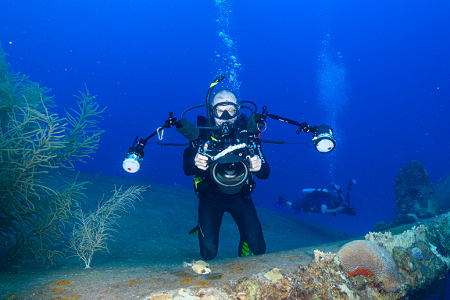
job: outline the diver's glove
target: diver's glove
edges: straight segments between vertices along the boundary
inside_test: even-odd
[[[257,172],[261,169],[262,163],[262,162],[259,156],[257,155],[253,155],[255,156],[247,156],[247,157],[249,164],[249,171],[252,172]]]
[[[206,171],[207,170],[209,166],[208,161],[209,158],[206,156],[200,153],[197,153],[195,157],[195,166],[202,170]]]

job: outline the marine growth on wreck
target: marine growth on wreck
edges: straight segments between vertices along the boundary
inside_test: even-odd
[[[257,299],[308,299],[312,300],[339,299],[403,299],[414,292],[427,287],[434,281],[442,278],[450,266],[450,212],[436,218],[400,232],[370,232],[365,236],[365,240],[357,240],[346,243],[335,253],[325,253],[319,250],[315,250],[309,264],[300,264],[297,271],[283,274],[282,270],[276,268],[268,269],[266,273],[257,274],[237,280],[233,286],[226,285],[221,288],[202,288],[194,286],[175,291],[166,291],[155,294],[146,299],[236,299],[240,300]]]

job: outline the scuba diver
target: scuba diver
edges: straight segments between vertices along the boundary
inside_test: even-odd
[[[334,150],[336,141],[330,126],[326,124],[314,126],[269,113],[267,107],[263,106],[261,113],[257,113],[257,105],[250,101],[238,101],[235,94],[229,90],[219,90],[211,100],[213,88],[227,76],[223,73],[211,83],[206,98],[206,104],[193,106],[184,111],[179,120],[170,112],[165,124],[159,127],[146,138],[136,137],[126,154],[122,166],[127,173],[135,173],[139,171],[145,154],[144,149],[150,139],[155,136],[162,140],[164,130],[173,127],[190,142],[183,154],[183,171],[188,176],[194,175],[194,189],[199,201],[197,226],[190,232],[198,235],[201,256],[205,260],[211,260],[217,255],[220,229],[224,212],[229,212],[238,226],[240,237],[238,256],[261,255],[267,250],[261,226],[251,195],[255,187],[254,175],[259,179],[267,179],[271,171],[262,150],[261,142],[281,144],[286,142],[261,140],[260,136],[265,127],[267,118],[277,120],[297,127],[296,133],[313,133],[312,139],[304,144],[312,142],[319,153],[329,153]],[[196,126],[183,116],[188,111],[202,107],[206,108],[207,116],[198,116]],[[250,117],[240,113],[240,109],[248,109],[251,113]],[[179,146],[186,144],[159,144],[169,146],[174,145]],[[247,103],[254,106],[254,108],[244,105]]]
[[[206,260],[211,260],[217,255],[219,238],[219,231],[221,226],[223,214],[227,212],[231,214],[238,227],[240,235],[240,241],[238,249],[239,256],[264,254],[266,247],[260,222],[258,218],[254,204],[251,198],[251,194],[255,187],[255,183],[253,179],[253,174],[260,179],[267,179],[270,173],[270,169],[262,151],[260,142],[254,134],[249,134],[246,129],[248,118],[243,114],[239,115],[240,106],[234,93],[228,90],[219,90],[211,102],[211,113],[215,123],[221,130],[210,132],[201,132],[198,139],[191,142],[189,147],[185,149],[183,156],[183,169],[187,176],[194,175],[194,188],[199,199],[198,216],[198,225],[190,232],[198,234],[201,257]],[[232,156],[228,156],[228,161],[213,165],[209,154],[216,148],[224,149],[242,143],[251,143],[254,150],[254,154],[239,153],[240,149],[236,147]],[[197,122],[197,127],[205,126],[206,118],[199,116]],[[216,168],[211,171],[212,177],[209,173],[211,168]],[[240,181],[246,176],[245,182]]]
[[[280,196],[276,204],[277,209],[282,209],[283,204],[296,211],[296,213],[299,211],[306,212],[328,214],[332,214],[336,217],[336,213],[345,214],[349,216],[356,216],[356,208],[350,205],[350,193],[352,185],[356,184],[356,180],[350,180],[347,189],[346,200],[344,204],[343,201],[344,200],[340,186],[333,183],[331,185],[331,190],[323,189],[303,189],[302,194],[303,192],[304,197],[298,201],[292,202],[286,200]]]

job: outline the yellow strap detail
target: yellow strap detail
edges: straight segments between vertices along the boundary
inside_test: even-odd
[[[202,180],[202,178],[200,177],[194,177],[194,186],[196,191],[197,189],[197,184],[201,182]]]

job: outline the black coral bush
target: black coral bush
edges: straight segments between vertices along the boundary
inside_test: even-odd
[[[142,199],[141,193],[148,190],[144,187],[133,186],[124,191],[121,186],[119,189],[116,188],[112,197],[107,201],[99,203],[96,210],[92,212],[86,213],[80,210],[77,216],[77,221],[74,225],[72,234],[70,240],[70,251],[84,261],[86,268],[90,268],[94,253],[103,250],[108,250],[107,244],[112,238],[112,234],[115,230],[116,220],[120,217],[118,213],[121,211],[125,211],[127,206],[133,206],[134,201]]]
[[[54,244],[63,234],[64,225],[74,214],[74,209],[84,197],[83,190],[86,182],[67,182],[57,187],[51,184],[57,174],[59,168],[73,168],[73,161],[82,161],[97,149],[102,130],[97,127],[98,121],[105,109],[101,109],[87,89],[85,93],[81,92],[77,98],[78,108],[66,110],[66,115],[62,118],[50,111],[57,105],[49,94],[50,89],[41,87],[36,83],[30,81],[28,77],[12,70],[6,60],[6,54],[1,48],[0,43],[0,265],[23,260],[32,257],[42,264],[53,263],[55,255],[63,255],[60,251],[55,250]]]

